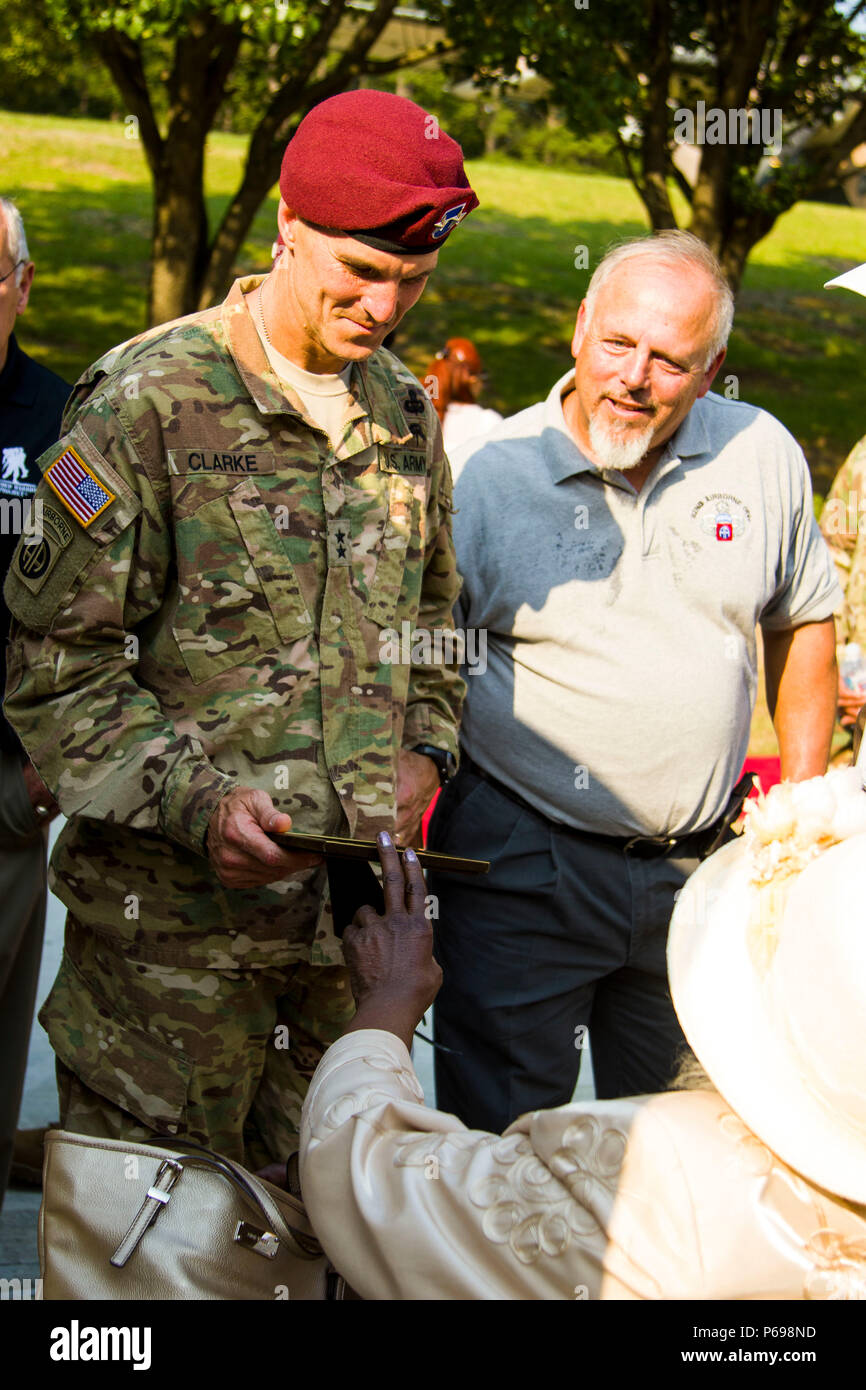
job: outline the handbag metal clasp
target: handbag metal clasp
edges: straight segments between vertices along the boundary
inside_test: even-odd
[[[182,1164],[174,1160],[165,1159],[161,1164],[152,1187],[148,1189],[147,1197],[158,1201],[165,1205],[168,1201],[172,1190],[183,1171]]]
[[[134,1252],[145,1233],[168,1202],[172,1190],[184,1170],[182,1163],[171,1159],[165,1159],[161,1163],[152,1186],[148,1190],[143,1202],[126,1233],[111,1258],[110,1263],[117,1268],[122,1268]]]
[[[237,1224],[233,1238],[235,1242],[248,1249],[269,1259],[275,1258],[279,1249],[279,1239],[273,1232],[260,1230],[248,1222],[241,1220]]]

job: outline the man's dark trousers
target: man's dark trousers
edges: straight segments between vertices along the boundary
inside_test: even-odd
[[[559,827],[540,814],[522,806],[471,770],[463,768],[442,793],[430,829],[428,848],[492,861],[489,876],[431,875],[430,888],[438,900],[435,953],[445,976],[434,1010],[436,1041],[452,1051],[436,1050],[437,1107],[456,1114],[469,1127],[499,1133],[523,1112],[569,1103],[576,1084],[587,1027],[590,1037],[597,1095],[601,1100],[667,1089],[687,1046],[670,1000],[666,964],[667,931],[676,893],[700,861],[696,858],[639,847],[630,850]]]

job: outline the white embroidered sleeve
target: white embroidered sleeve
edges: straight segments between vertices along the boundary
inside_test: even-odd
[[[357,1292],[371,1299],[581,1299],[596,1296],[606,1240],[599,1224],[534,1152],[529,1136],[530,1117],[524,1117],[501,1137],[466,1129],[456,1117],[426,1108],[406,1047],[391,1033],[367,1030],[348,1034],[331,1047],[316,1072],[304,1109],[301,1140],[301,1181],[310,1219],[332,1261]]]

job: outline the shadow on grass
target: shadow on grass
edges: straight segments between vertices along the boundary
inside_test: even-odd
[[[425,296],[399,330],[395,349],[419,374],[449,335],[473,337],[483,354],[491,381],[486,402],[510,414],[541,398],[568,367],[574,318],[592,269],[610,243],[645,232],[642,222],[588,217],[577,207],[573,221],[480,209],[448,242]],[[806,253],[782,266],[754,265],[747,270],[728,358],[716,387],[722,391],[725,376],[736,376],[739,395],[776,413],[800,440],[812,464],[817,490],[823,492],[851,444],[866,430],[862,405],[866,355],[866,302],[842,291],[823,291],[823,281],[849,267],[845,260]],[[19,196],[38,273],[31,304],[19,329],[24,348],[72,381],[108,348],[145,328],[152,192],[147,181],[125,181],[98,191],[32,190]],[[265,202],[242,249],[236,274],[268,268],[276,221],[276,195]],[[221,196],[207,200],[213,227],[227,201]],[[587,246],[589,268],[575,267],[576,247]]]

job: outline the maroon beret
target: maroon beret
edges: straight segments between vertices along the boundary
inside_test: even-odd
[[[301,219],[323,228],[341,232],[379,248],[396,253],[427,253],[439,248],[456,225],[479,203],[466,178],[460,145],[440,129],[436,118],[405,98],[376,90],[359,90],[337,95],[312,108],[299,126],[284,154],[279,185],[283,200]]]

